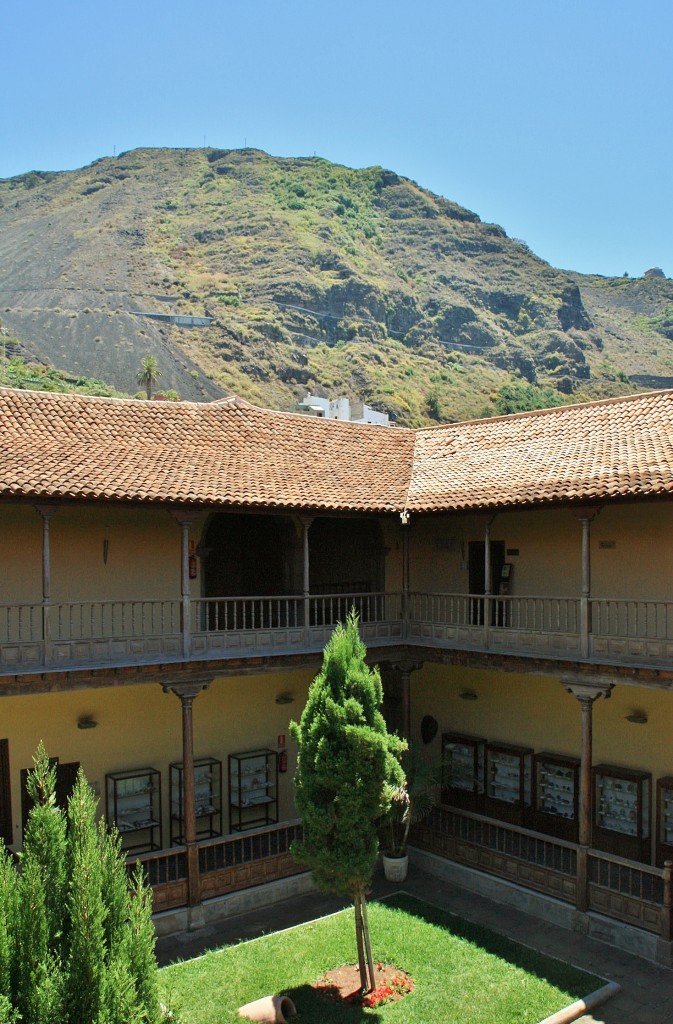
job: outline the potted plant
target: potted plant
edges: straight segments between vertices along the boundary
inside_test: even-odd
[[[385,878],[390,881],[405,881],[408,865],[407,841],[411,825],[423,819],[430,811],[434,802],[434,788],[437,780],[434,768],[412,750],[401,757],[406,777],[402,785],[394,788],[391,793],[390,808],[382,820],[379,834]]]
[[[390,808],[385,816],[382,827],[382,859],[385,877],[390,881],[404,881],[407,874],[408,865],[407,842],[409,830],[411,823],[411,799],[406,780],[403,785],[395,788],[392,793]]]

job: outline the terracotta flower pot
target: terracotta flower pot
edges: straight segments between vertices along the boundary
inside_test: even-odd
[[[382,859],[385,877],[388,881],[401,882],[406,879],[408,866],[408,855],[392,857],[382,853]]]
[[[287,1024],[285,1015],[292,1016],[296,1014],[296,1008],[293,1002],[288,996],[266,996],[240,1007],[238,1011],[239,1016],[246,1018],[252,1021],[273,1024]]]

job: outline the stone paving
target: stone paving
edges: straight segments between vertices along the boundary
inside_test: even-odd
[[[574,964],[620,985],[622,991],[597,1009],[594,1016],[588,1015],[580,1018],[581,1024],[673,1024],[673,971],[598,941],[534,918],[522,912],[443,881],[415,867],[405,883],[393,885],[376,876],[373,899],[402,890],[555,957]],[[348,904],[342,899],[311,893],[269,907],[228,918],[199,930],[161,938],[157,941],[157,954],[160,964],[192,958],[207,950],[299,924],[339,910]]]

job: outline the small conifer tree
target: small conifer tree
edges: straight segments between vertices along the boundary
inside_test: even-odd
[[[290,733],[298,744],[298,762],[294,781],[297,808],[303,819],[303,838],[292,846],[294,855],[312,869],[316,883],[325,891],[349,894],[354,901],[359,970],[363,992],[375,986],[368,927],[365,894],[369,891],[378,850],[377,821],[389,808],[393,791],[403,785],[404,775],[399,759],[407,745],[398,736],[389,734],[380,709],[383,694],[379,672],[365,664],[366,648],[359,635],[357,615],[353,609],[344,626],[338,624],[325,649],[322,669],[311,685],[300,723],[291,722]]]
[[[34,801],[24,839],[20,872],[8,854],[0,854],[0,1024],[23,1024],[155,1024],[160,1019],[150,895],[139,867],[130,885],[118,835],[96,821],[97,801],[80,769],[66,815],[55,803],[55,774],[42,745],[35,756],[35,768],[28,778],[28,791]]]

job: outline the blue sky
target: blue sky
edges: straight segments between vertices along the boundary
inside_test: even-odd
[[[673,5],[670,0],[641,0],[639,5],[618,0],[415,0],[414,4],[400,0],[195,0],[190,4],[151,0],[100,5],[76,1],[14,3],[4,9],[0,136],[0,178],[29,171],[77,168],[99,157],[141,146],[254,146],[282,156],[317,155],[354,167],[382,164],[498,223],[555,266],[590,273],[638,275],[656,265],[673,277],[673,59]]]

